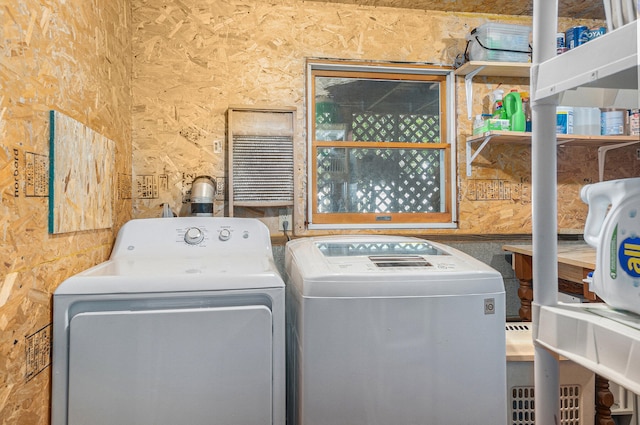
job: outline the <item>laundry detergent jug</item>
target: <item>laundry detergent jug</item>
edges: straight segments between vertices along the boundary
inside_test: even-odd
[[[596,248],[596,268],[593,275],[590,289],[606,302],[611,307],[625,310],[640,314],[640,177],[601,182],[584,186],[581,191],[581,199],[590,206],[585,225],[584,238],[587,243]]]
[[[513,91],[505,95],[503,103],[506,113],[506,117],[510,122],[510,130],[515,131],[524,132],[526,127],[526,118],[520,93]]]

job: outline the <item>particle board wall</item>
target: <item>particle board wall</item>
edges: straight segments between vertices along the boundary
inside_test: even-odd
[[[306,57],[452,64],[456,55],[464,50],[466,34],[486,21],[531,25],[531,17],[438,12],[415,9],[363,6],[322,2],[285,0],[269,1],[215,0],[205,2],[196,0],[158,1],[133,0],[134,74],[133,85],[134,213],[136,217],[160,216],[162,202],[169,202],[175,211],[181,210],[193,177],[203,174],[217,178],[223,184],[226,173],[224,146],[225,134],[225,113],[229,105],[256,105],[291,106],[296,108],[294,232],[299,236],[320,233],[306,230],[304,224],[306,205],[305,77],[304,62]],[[466,117],[463,77],[457,78],[458,146],[457,151],[458,165],[459,230],[430,230],[422,233],[499,234],[531,233],[531,147],[492,144],[476,159],[473,176],[467,178],[464,171],[466,135],[471,134],[471,122]],[[562,231],[572,233],[583,226],[586,208],[576,197],[580,186],[587,181],[597,181],[597,164],[594,160],[595,149],[571,148],[571,153],[561,157],[559,166],[570,165],[572,172],[560,176],[560,196],[572,199],[560,205]],[[528,89],[528,79],[482,77],[474,80],[474,113],[481,113],[489,92],[498,87]],[[560,19],[560,26],[567,28],[577,23],[594,26],[603,22]],[[224,196],[222,192],[217,198],[216,215],[224,213]],[[256,212],[254,216],[272,219],[269,212]],[[274,219],[269,226],[273,233],[278,231]],[[414,229],[403,233],[417,233]]]
[[[131,102],[130,89],[131,69],[130,0],[13,0],[0,2],[0,256],[0,417],[2,425],[49,425],[51,309],[52,293],[63,280],[108,258],[116,231],[131,215]],[[113,226],[109,229],[50,235],[47,228],[49,180],[49,112],[53,108],[114,141],[115,173],[105,177],[114,181]]]
[[[57,234],[78,231],[111,228],[113,224],[113,195],[114,167],[113,141],[98,133],[81,123],[57,111],[51,111],[49,116],[50,126],[50,177],[52,183],[49,187],[49,232]]]

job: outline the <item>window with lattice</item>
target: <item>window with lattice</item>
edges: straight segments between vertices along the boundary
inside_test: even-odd
[[[309,85],[309,164],[309,226],[330,228],[351,227],[454,227],[455,196],[453,146],[453,77],[450,69],[439,67],[359,64],[340,62],[308,61]]]

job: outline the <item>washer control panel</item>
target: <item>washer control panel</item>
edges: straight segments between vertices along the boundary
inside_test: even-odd
[[[161,218],[132,220],[124,225],[119,234],[112,255],[112,259],[122,255],[130,256],[145,255],[208,255],[222,253],[260,251],[270,247],[270,235],[266,226],[257,219],[239,218],[182,217],[178,218]],[[197,254],[192,249],[198,249]]]
[[[176,229],[184,242],[189,245],[195,245],[206,244],[209,238],[209,234],[211,231],[205,227],[191,227],[184,229]],[[228,242],[236,232],[232,227],[223,227],[218,229],[213,230],[215,239],[215,234],[217,234],[217,239],[221,242]],[[240,232],[243,239],[249,238],[250,232],[246,230]]]
[[[209,241],[213,238],[215,243],[215,239],[220,242],[225,242],[230,241],[236,232],[234,228],[230,226],[224,226],[217,228],[211,229],[205,226],[193,226],[191,227],[175,229],[183,242],[189,245],[198,245],[205,246],[213,242]],[[250,233],[247,229],[243,231],[239,231],[244,239],[248,238]]]

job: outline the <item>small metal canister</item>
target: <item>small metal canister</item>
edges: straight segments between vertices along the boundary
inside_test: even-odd
[[[215,181],[212,177],[206,176],[199,176],[194,179],[191,190],[191,216],[213,216],[213,202],[215,197],[216,185]]]
[[[583,36],[588,30],[588,26],[575,26],[568,29],[565,33],[565,45],[568,49],[572,49],[577,47],[582,44],[583,44],[582,39],[587,40]]]
[[[626,135],[626,128],[628,112],[627,110],[610,108],[601,109],[601,135]]]

